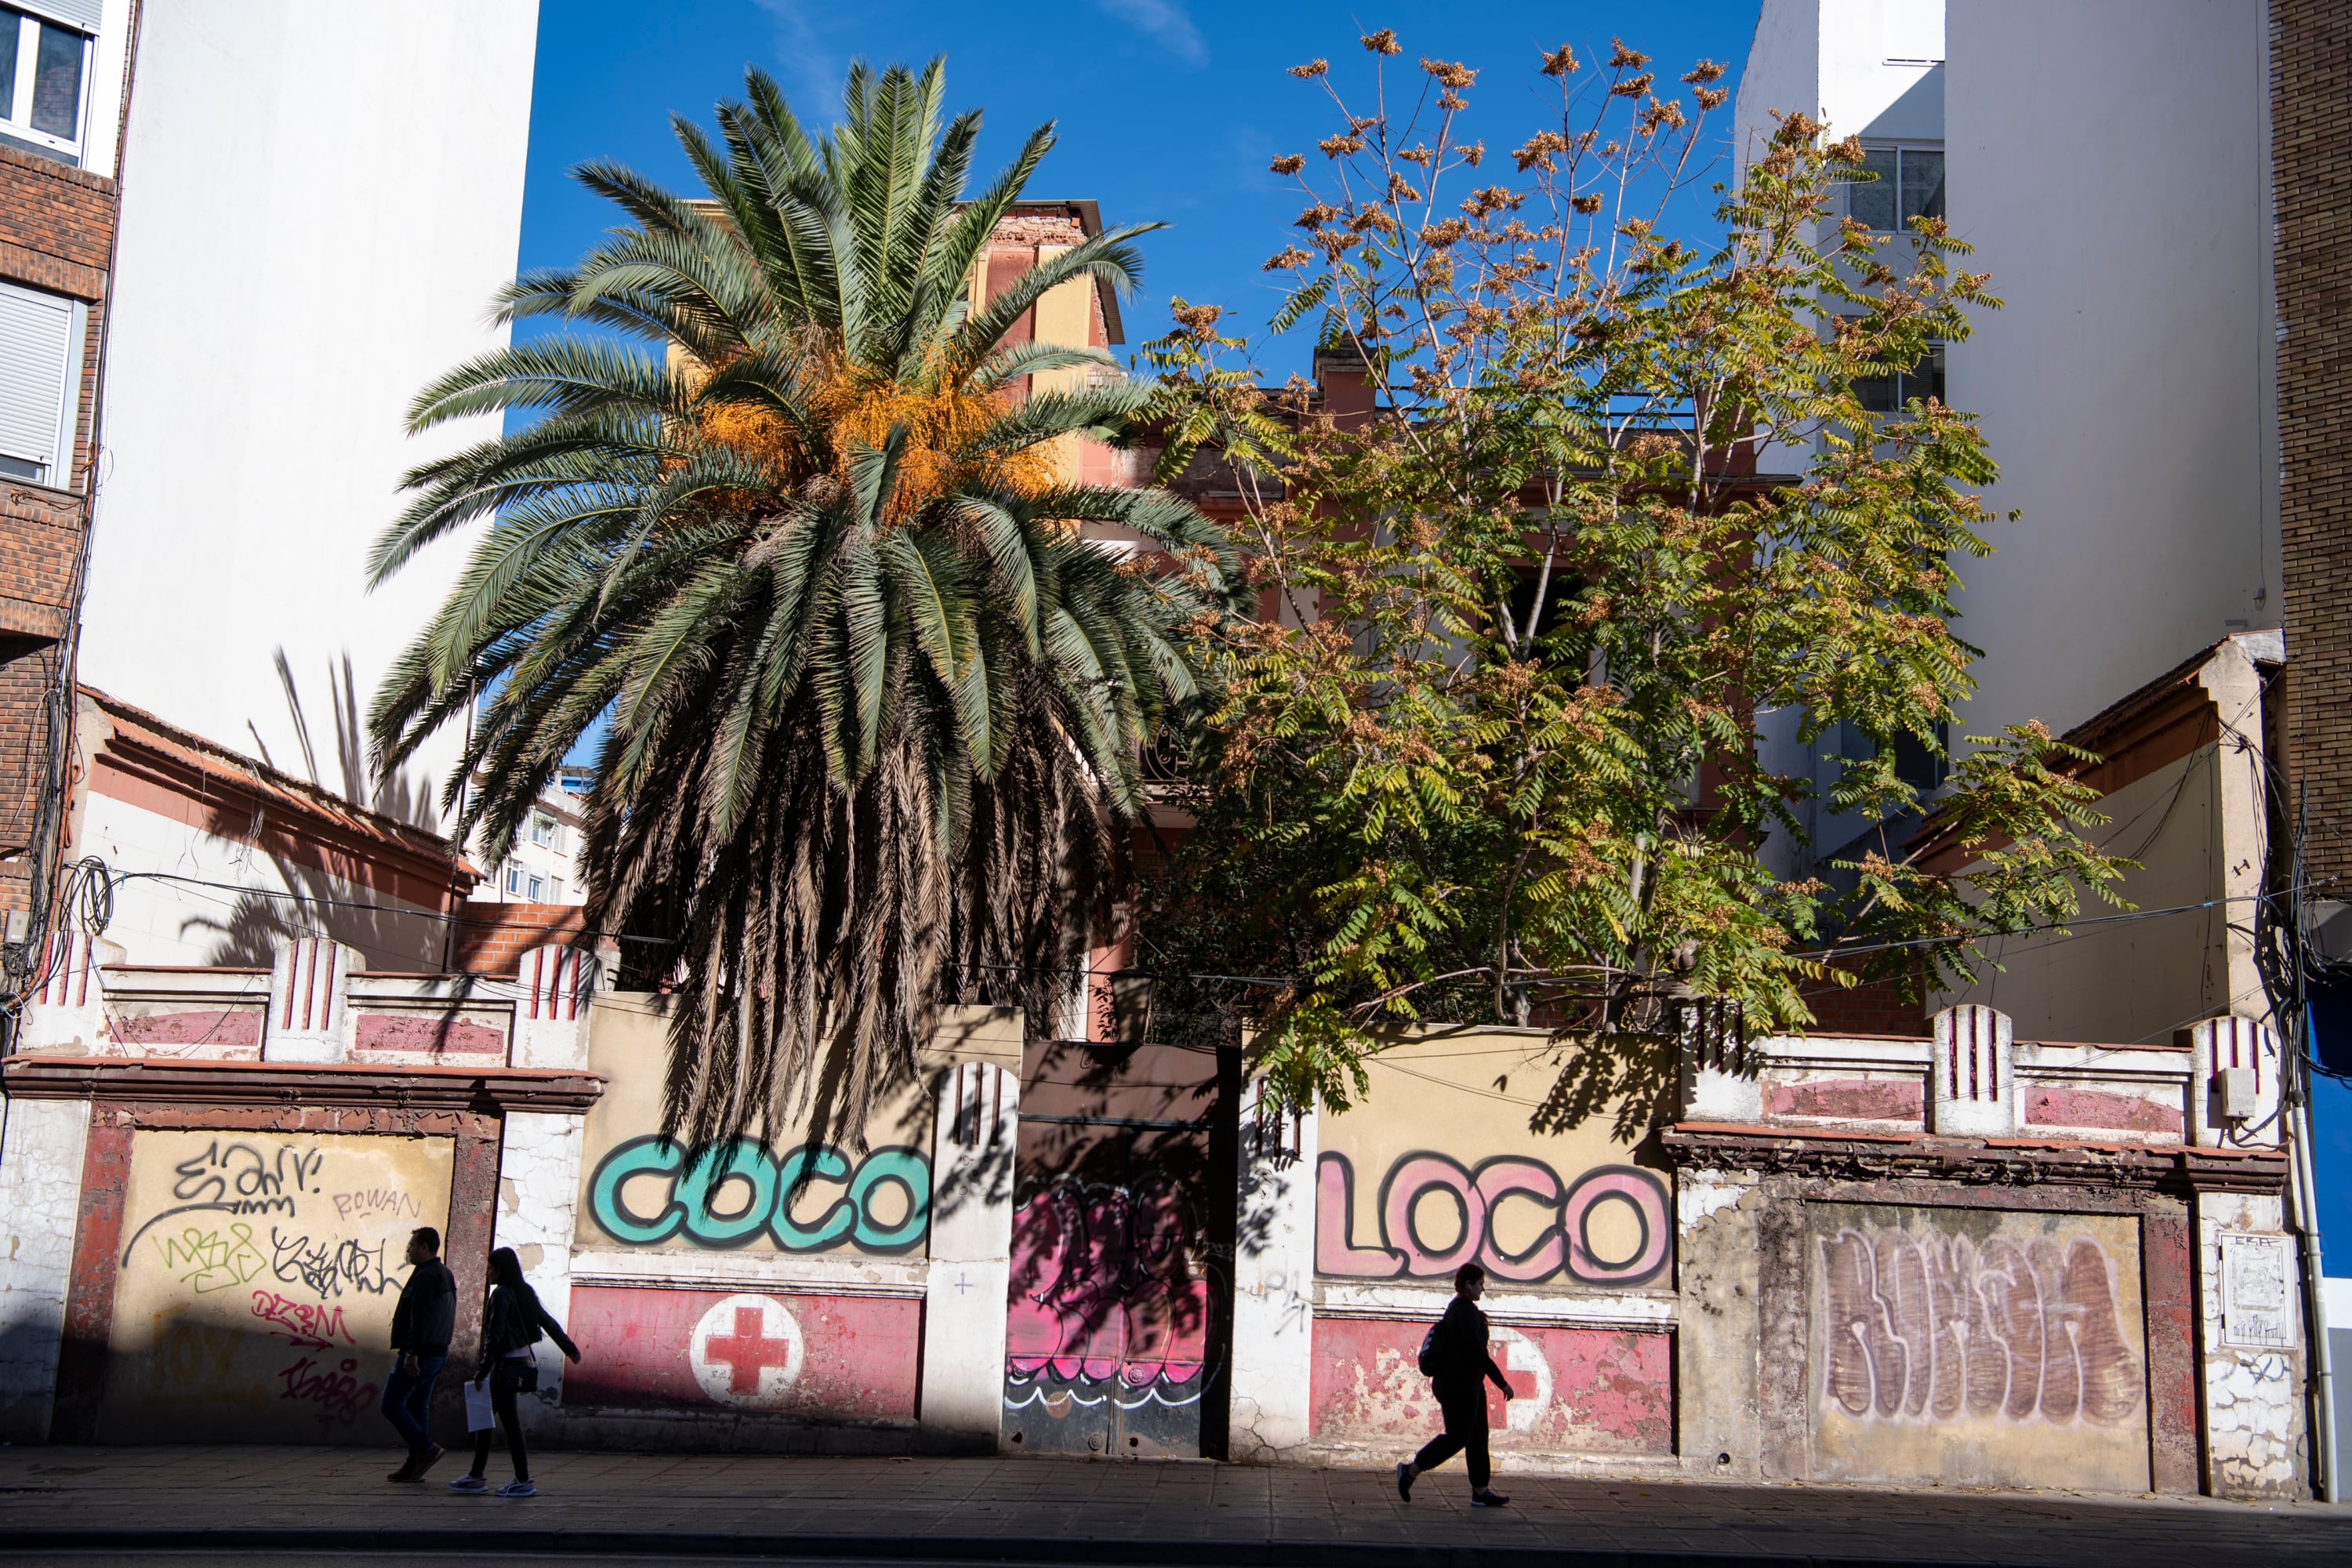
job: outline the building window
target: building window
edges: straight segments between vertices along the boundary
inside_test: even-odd
[[[89,39],[85,32],[55,21],[0,6],[0,141],[30,152],[78,164],[79,161]],[[63,0],[58,10],[96,9]]]
[[[1944,171],[1945,155],[1941,150],[1888,147],[1865,147],[1863,169],[1876,175],[1876,180],[1848,184],[1848,215],[1875,231],[1905,230],[1915,216],[1942,217],[1945,214]]]
[[[540,877],[535,875],[529,878],[528,885],[528,900],[535,902],[543,901],[545,889],[543,879]]]
[[[1933,343],[1909,371],[1856,378],[1853,389],[1864,410],[1874,414],[1894,414],[1901,411],[1914,399],[1946,402],[1945,345]]]
[[[57,295],[0,283],[0,476],[60,488],[69,485],[85,308],[79,302]]]
[[[520,895],[523,888],[523,874],[520,867],[510,864],[506,870],[506,891],[511,895]]]
[[[543,814],[534,814],[530,827],[530,838],[534,844],[544,847],[552,847],[556,840],[557,825],[552,818]]]
[[[549,901],[559,903],[565,901],[565,882],[560,878],[551,879],[549,889]]]

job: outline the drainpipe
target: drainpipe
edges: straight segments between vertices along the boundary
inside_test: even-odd
[[[2335,1392],[2323,1279],[2320,1229],[2315,1204],[2315,1183],[2310,1152],[2311,1130],[2307,1081],[2309,1052],[2313,1045],[2309,1009],[2306,1004],[2300,1023],[2294,1099],[2289,1131],[2294,1144],[2293,1172],[2295,1225],[2302,1240],[2305,1305],[2317,1405],[2314,1448],[2321,1499],[2331,1503],[2340,1500]]]

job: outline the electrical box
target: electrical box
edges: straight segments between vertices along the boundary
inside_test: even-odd
[[[2255,1068],[2229,1068],[2214,1073],[2213,1083],[2220,1120],[2226,1121],[2252,1121],[2257,1115],[2257,1083]]]

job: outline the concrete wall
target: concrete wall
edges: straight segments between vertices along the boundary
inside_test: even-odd
[[[303,748],[273,660],[284,651],[323,772],[352,729],[339,662],[352,660],[352,690],[362,713],[394,653],[424,621],[458,566],[461,550],[444,547],[382,593],[363,593],[362,565],[407,468],[497,431],[493,416],[411,443],[401,432],[405,406],[429,378],[507,341],[483,313],[516,263],[537,8],[535,0],[427,0],[394,8],[228,1],[146,8],[123,159],[123,197],[105,409],[106,444],[81,657],[84,676],[110,691],[231,747],[257,742],[278,765],[299,769]],[[424,771],[446,769],[460,738],[451,733],[383,804],[415,821],[435,817]]]
[[[2137,0],[1974,0],[1950,9],[1946,113],[1950,222],[2006,308],[1979,317],[1976,335],[1948,353],[1950,402],[1978,414],[2002,476],[1986,503],[2024,516],[1995,529],[1996,554],[1963,564],[1962,635],[1987,652],[1960,729],[1972,732],[2036,716],[2061,731],[2224,634],[2280,624],[2264,5],[2254,0],[2167,5],[2158,26]]]

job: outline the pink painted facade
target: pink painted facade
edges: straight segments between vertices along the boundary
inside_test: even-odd
[[[566,1379],[565,1404],[571,1408],[751,1414],[834,1422],[914,1422],[917,1416],[920,1300],[574,1285],[572,1293],[572,1332],[583,1352],[583,1363]]]

